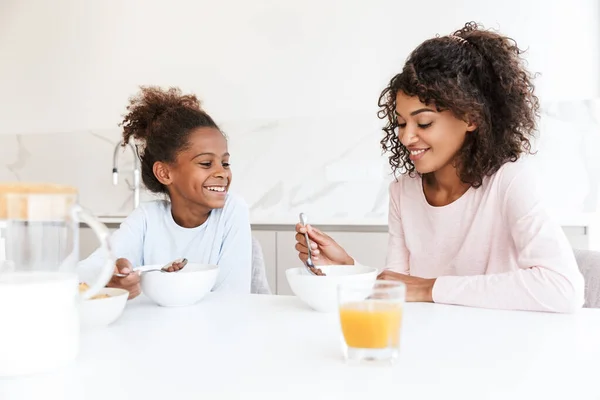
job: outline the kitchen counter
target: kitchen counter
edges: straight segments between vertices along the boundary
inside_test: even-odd
[[[380,218],[315,218],[310,220],[316,225],[323,226],[383,226],[387,227],[387,216]],[[570,214],[562,213],[556,213],[552,214],[561,226],[589,226],[600,222],[600,212],[596,213],[574,213]],[[291,217],[281,216],[283,217],[263,218],[251,218],[251,224],[255,226],[294,226],[298,221]],[[106,224],[121,224],[128,215],[99,215],[97,219]]]
[[[387,216],[380,218],[311,218],[314,223],[323,226],[387,226]],[[255,226],[294,226],[299,221],[293,217],[283,216],[268,218],[251,218],[251,224]],[[128,215],[99,215],[97,219],[106,224],[119,224],[123,222]]]
[[[573,315],[490,310],[422,303],[408,303],[405,308],[400,361],[392,366],[348,366],[342,359],[340,349],[340,332],[337,315],[317,313],[307,308],[296,297],[253,295],[237,297],[214,293],[195,306],[180,308],[159,308],[142,295],[129,303],[121,319],[107,328],[83,333],[80,356],[74,365],[55,373],[24,378],[0,380],[0,399],[5,400],[40,399],[85,400],[244,399],[390,399],[394,398],[419,399],[598,399],[597,368],[600,357],[600,310],[584,309]]]
[[[387,232],[387,221],[372,219],[325,219],[321,220],[316,220],[314,224],[324,229],[333,228],[333,230],[352,231],[376,231]],[[294,230],[297,222],[291,219],[281,218],[275,218],[266,220],[251,220],[252,229],[259,230]],[[125,220],[127,216],[123,215],[121,216],[98,216],[98,219],[106,225],[119,225]]]

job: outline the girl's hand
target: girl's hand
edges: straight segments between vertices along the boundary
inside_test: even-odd
[[[121,258],[116,261],[115,273],[126,274],[126,277],[118,277],[113,275],[106,287],[120,288],[129,291],[129,299],[132,299],[136,297],[141,293],[140,278],[139,274],[133,271],[133,268],[128,259]]]

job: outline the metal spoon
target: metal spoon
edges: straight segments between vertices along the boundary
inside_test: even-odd
[[[181,258],[183,259],[178,259],[171,262],[159,269],[149,269],[151,270],[140,271],[140,275],[143,274],[150,272],[162,272],[164,273],[177,272],[184,268],[188,261],[186,258]],[[172,265],[177,263],[182,264],[178,271],[168,271],[168,268],[172,266]],[[132,272],[128,274],[114,273],[116,274],[112,274],[117,277],[126,277],[132,273],[134,272]]]
[[[305,267],[308,272],[313,275],[317,275],[312,269],[312,268],[316,268],[312,260],[312,256],[311,243],[307,232],[304,233],[308,251],[308,256]],[[305,214],[300,212],[300,216],[299,214],[301,224],[306,227],[307,223],[307,218]]]

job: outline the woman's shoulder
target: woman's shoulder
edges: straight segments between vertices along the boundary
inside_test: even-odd
[[[534,191],[537,187],[537,182],[536,171],[530,157],[521,157],[515,161],[509,161],[504,164],[493,174],[485,179],[484,180],[483,185],[495,186],[505,192],[512,188],[515,184],[520,186],[525,185],[530,186],[529,189]]]
[[[397,197],[401,195],[405,196],[413,194],[419,194],[419,191],[422,191],[422,180],[420,174],[419,176],[416,172],[412,174],[403,174],[395,177],[389,185],[389,191],[391,196]]]

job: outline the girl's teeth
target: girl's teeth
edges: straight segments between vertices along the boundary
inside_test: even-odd
[[[208,190],[219,192],[224,192],[225,190],[225,188],[223,187],[208,187]]]
[[[426,151],[428,149],[422,149],[418,150],[414,150],[410,151],[411,155],[417,155],[422,153]]]

